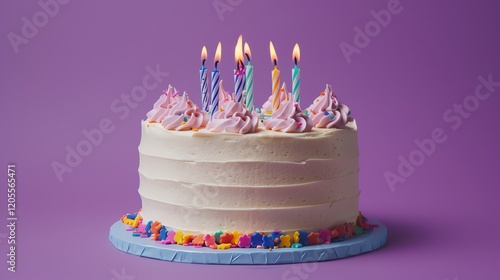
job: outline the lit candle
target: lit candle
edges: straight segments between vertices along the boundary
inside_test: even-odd
[[[251,64],[251,52],[248,43],[245,43],[244,47],[244,51],[246,58],[247,56],[246,74],[245,91],[246,91],[245,100],[245,104],[247,108],[252,113],[254,108],[253,103],[253,67]]]
[[[297,65],[300,59],[300,52],[299,45],[295,44],[292,57],[295,65],[292,70],[292,90],[293,98],[294,102],[296,102],[300,104],[300,69]]]
[[[272,72],[272,90],[273,102],[272,106],[273,112],[277,110],[279,107],[279,94],[280,76],[280,72],[277,67],[277,61],[278,59],[272,42],[270,40],[270,52],[271,60],[274,64],[274,68]]]
[[[243,66],[243,64],[242,35],[240,35],[237,42],[235,49],[235,57],[236,67],[234,71],[234,80],[235,90],[234,92],[235,96],[235,100],[236,102],[240,102],[242,101],[243,91],[245,88],[245,69]]]
[[[202,108],[205,112],[209,112],[210,98],[208,91],[207,82],[207,67],[206,69],[205,64],[207,57],[207,51],[205,46],[203,46],[201,55],[202,65],[200,69],[200,80],[202,99]]]
[[[220,62],[221,58],[221,44],[219,41],[216,51],[214,59],[215,68],[212,72],[211,79],[211,98],[210,117],[212,118],[215,111],[218,110],[219,104],[219,81],[220,73],[218,70],[218,63]]]

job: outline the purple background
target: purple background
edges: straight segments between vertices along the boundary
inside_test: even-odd
[[[212,278],[230,275],[236,279],[314,279],[340,277],[346,279],[498,279],[500,224],[498,220],[500,129],[496,119],[500,102],[500,86],[469,115],[456,130],[442,118],[445,112],[474,94],[479,75],[500,81],[499,1],[402,1],[402,12],[392,15],[390,22],[348,63],[339,46],[343,42],[354,45],[355,27],[364,28],[373,18],[369,11],[387,9],[388,1],[282,1],[264,4],[246,0],[221,0],[214,3],[228,3],[230,8],[219,16],[212,1],[125,1],[72,1],[59,7],[59,12],[15,53],[7,35],[10,31],[22,36],[23,16],[33,23],[33,15],[42,10],[36,1],[3,1],[0,10],[0,52],[2,56],[0,79],[0,168],[2,224],[6,222],[6,166],[10,161],[17,164],[17,273],[8,273],[5,260],[7,252],[6,226],[0,226],[1,279],[10,279],[142,279],[183,275],[187,278]],[[195,103],[200,101],[198,74],[201,47],[206,44],[209,53],[208,66],[210,71],[217,41],[223,41],[223,56],[220,68],[227,89],[231,89],[234,45],[240,32],[251,47],[255,67],[255,103],[261,105],[270,93],[271,75],[268,41],[274,40],[283,80],[291,86],[292,48],[297,41],[301,46],[302,107],[306,107],[330,82],[340,100],[350,106],[359,124],[361,210],[368,216],[382,221],[389,229],[389,243],[378,251],[349,259],[305,265],[251,266],[215,266],[172,263],[136,257],[117,250],[108,242],[108,228],[124,213],[137,211],[140,206],[137,170],[141,120],[168,83],[188,92]],[[88,156],[59,182],[51,166],[54,161],[64,163],[68,145],[73,148],[85,138],[81,131],[95,129],[102,118],[110,118],[115,128]],[[413,141],[429,138],[434,128],[442,128],[447,137],[404,182],[396,184],[392,192],[384,176],[385,171],[397,173],[400,155],[406,158],[418,148]],[[122,120],[110,108],[111,103],[141,83],[147,66],[157,66],[170,75]],[[293,274],[298,268],[304,274]]]

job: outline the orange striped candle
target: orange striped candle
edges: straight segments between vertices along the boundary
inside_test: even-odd
[[[273,102],[272,107],[274,112],[279,108],[280,104],[279,100],[280,100],[279,86],[280,84],[280,72],[277,67],[277,61],[278,59],[272,42],[270,40],[270,50],[271,60],[274,64],[274,68],[272,72],[272,90]]]

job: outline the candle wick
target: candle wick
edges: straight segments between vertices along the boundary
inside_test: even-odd
[[[246,56],[248,61],[250,62],[251,58],[250,60],[250,57],[248,53],[245,53],[245,57]]]
[[[274,61],[274,66],[277,67],[277,60],[276,59],[272,60]]]
[[[243,62],[242,60],[238,60],[237,62],[236,69],[238,73],[241,72],[244,67]]]
[[[202,62],[202,66],[205,66],[205,63],[206,59],[203,59]]]
[[[215,68],[216,70],[219,62],[220,61],[216,61],[215,64]]]
[[[297,57],[294,57],[294,62],[296,66],[297,64]]]

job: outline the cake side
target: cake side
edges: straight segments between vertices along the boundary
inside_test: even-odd
[[[158,220],[168,228],[195,233],[235,230],[251,232],[256,231],[270,232],[276,229],[289,231],[300,230],[317,230],[355,221],[359,213],[357,126],[355,121],[350,121],[345,129],[323,129],[313,128],[311,132],[289,134],[266,130],[261,127],[254,133],[243,135],[228,133],[215,133],[201,129],[197,131],[168,131],[156,123],[143,122],[141,143],[139,147],[140,157],[139,171],[141,180],[139,191],[142,201],[142,215],[145,220]]]

